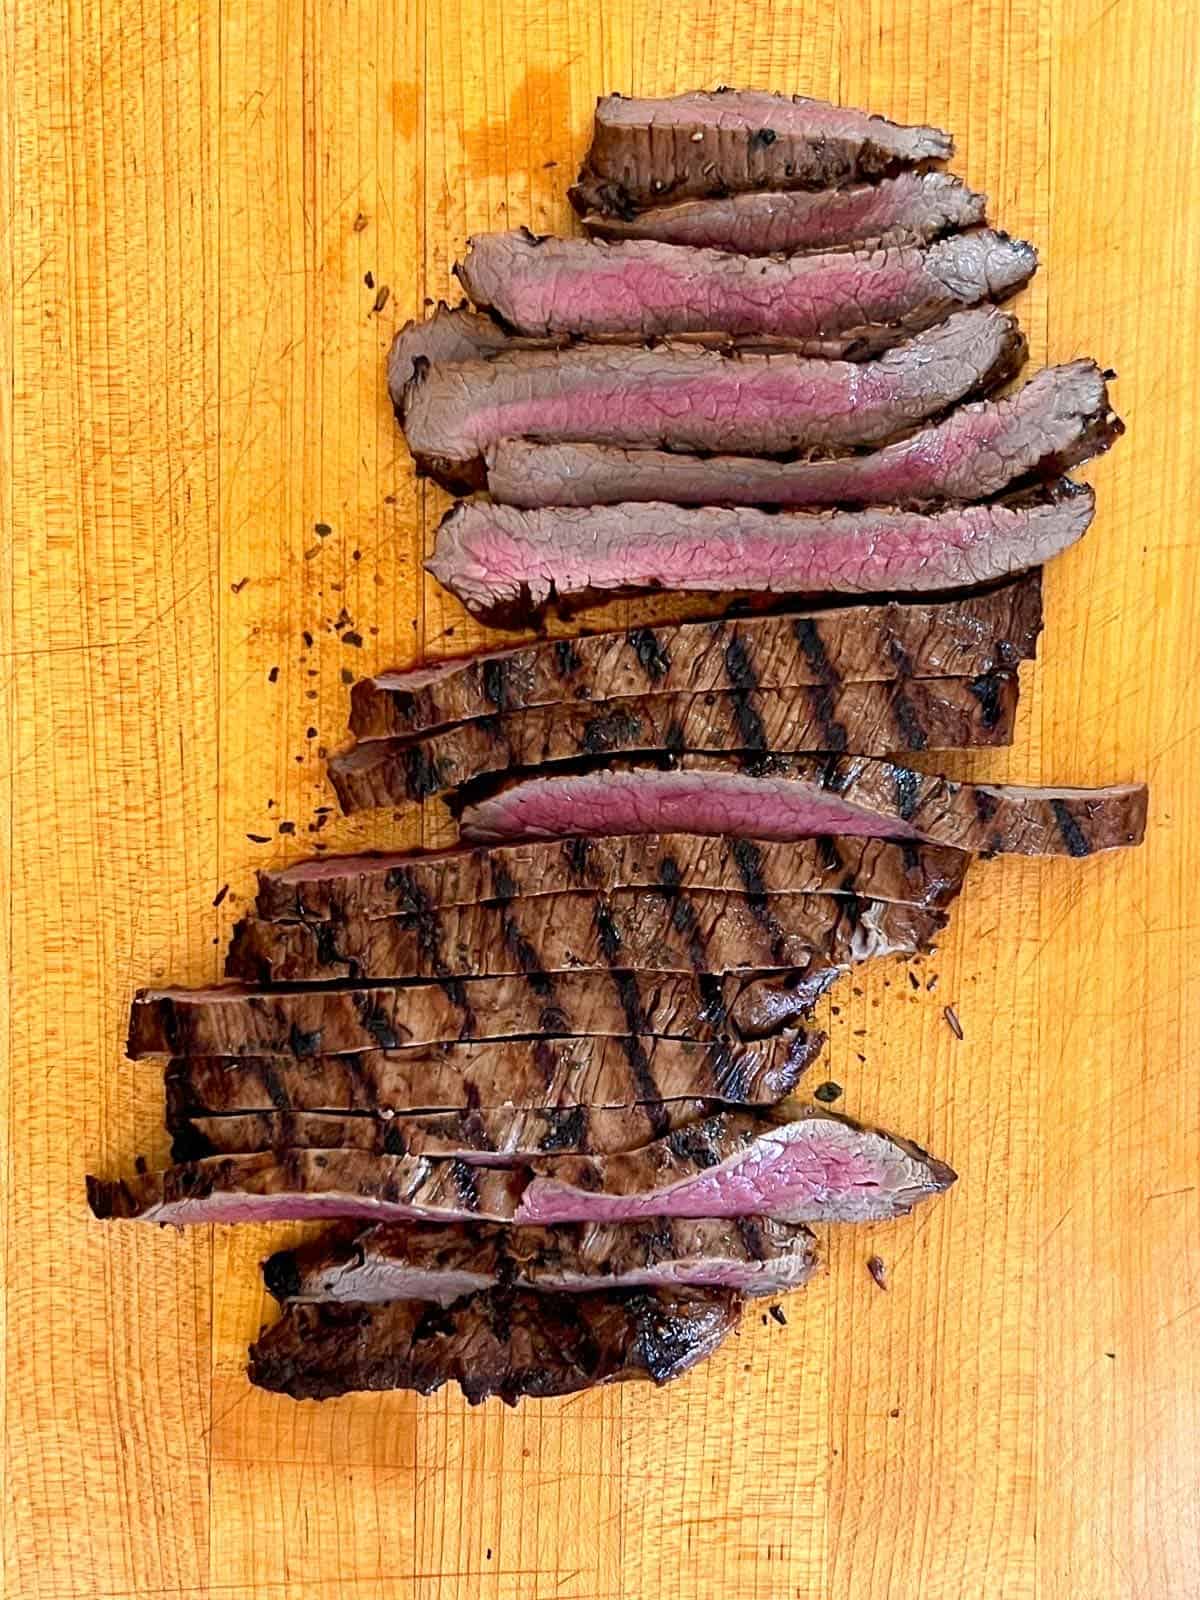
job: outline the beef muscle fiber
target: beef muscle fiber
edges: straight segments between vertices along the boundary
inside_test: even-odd
[[[1040,565],[1084,536],[1095,512],[1091,488],[1062,479],[1045,490],[1004,504],[957,506],[930,513],[876,508],[857,511],[767,511],[744,507],[678,507],[659,502],[578,508],[524,510],[480,502],[462,502],[443,518],[427,570],[472,612],[501,622],[522,620],[554,601],[566,609],[621,593],[667,591],[795,595],[895,593],[925,593],[983,584]]]
[[[424,1299],[447,1305],[466,1294],[501,1285],[542,1291],[576,1293],[599,1289],[720,1287],[751,1296],[785,1292],[807,1283],[817,1265],[815,1242],[808,1227],[761,1218],[684,1220],[530,1228],[383,1225],[363,1231],[337,1230],[307,1245],[273,1254],[263,1265],[264,1285],[277,1300],[377,1303],[398,1299]]]
[[[937,843],[977,852],[1083,856],[1106,849],[1140,843],[1146,826],[1146,786],[1129,784],[1097,789],[1047,788],[962,783],[871,758],[780,756],[753,763],[685,754],[670,771],[628,764],[606,771],[522,781],[463,811],[463,837],[480,842],[667,829],[786,840],[830,831]]]
[[[560,701],[589,702],[650,694],[823,686],[836,691],[843,683],[974,676],[1012,667],[1034,656],[1042,622],[1040,575],[1036,571],[980,595],[940,602],[885,603],[789,614],[676,623],[529,644],[506,650],[437,662],[358,681],[352,692],[351,729],[361,739],[411,735],[467,720]]]
[[[527,231],[473,236],[458,273],[471,300],[523,334],[594,337],[626,332],[648,337],[707,330],[819,339],[826,351],[832,336],[844,337],[851,347],[879,329],[918,331],[944,319],[956,310],[1016,293],[1033,275],[1038,260],[1032,245],[983,228],[922,247],[903,245],[802,255],[751,257],[640,240],[616,243],[535,236]]]
[[[679,344],[630,348],[588,344],[558,350],[530,351],[448,366],[421,366],[402,397],[407,441],[419,467],[452,488],[479,487],[484,481],[483,456],[501,439],[519,437],[545,443],[580,440],[608,446],[772,455],[801,450],[841,451],[892,439],[969,396],[996,386],[1018,370],[1027,352],[1014,317],[994,307],[963,311],[871,361],[818,360],[790,353],[730,353]]]
[[[945,172],[906,172],[880,182],[831,189],[758,191],[680,201],[640,212],[628,219],[591,212],[583,220],[590,235],[606,240],[641,239],[755,255],[831,249],[849,245],[927,243],[944,233],[977,226],[985,221],[986,197],[965,187],[960,180]]]
[[[570,1394],[608,1383],[635,1380],[665,1384],[708,1357],[737,1326],[742,1302],[738,1296],[718,1291],[660,1294],[632,1290],[581,1295],[523,1293],[506,1289],[480,1293],[445,1310],[411,1299],[380,1304],[294,1303],[250,1348],[249,1377],[254,1385],[302,1399],[323,1399],[354,1391],[406,1389],[427,1395],[454,1381],[473,1405],[494,1396],[513,1406],[524,1396],[539,1398]]]
[[[1057,474],[1107,449],[1124,427],[1110,409],[1104,374],[1089,360],[1041,371],[1016,397],[962,407],[943,422],[870,454],[823,460],[782,461],[732,456],[701,457],[664,451],[634,451],[583,443],[537,444],[519,440],[502,441],[487,453],[487,486],[494,501],[524,507],[577,506],[651,500],[693,505],[778,505],[790,508],[867,505],[913,506],[988,498],[1028,473]]]
[[[881,177],[902,168],[948,159],[954,149],[949,135],[933,127],[899,125],[881,117],[811,98],[724,89],[688,93],[660,100],[608,95],[597,101],[591,147],[570,197],[578,212],[601,211],[623,216],[666,199],[773,188],[834,188],[858,179]]]

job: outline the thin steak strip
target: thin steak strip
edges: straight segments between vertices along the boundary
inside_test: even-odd
[[[682,755],[673,771],[634,767],[521,782],[463,811],[463,837],[479,842],[672,829],[785,840],[830,832],[926,841],[984,853],[1085,856],[1101,850],[1140,843],[1145,829],[1147,791],[1144,785],[1118,785],[1100,790],[965,784],[875,759],[854,757],[773,757],[748,768],[728,759]]]
[[[603,211],[627,218],[634,210],[672,199],[763,189],[819,189],[840,187],[857,179],[882,177],[903,168],[948,159],[953,152],[951,136],[932,126],[902,126],[879,116],[808,97],[790,97],[758,91],[719,89],[656,99],[604,96],[597,103],[591,147],[570,197],[578,212]]]
[[[537,1175],[452,1160],[379,1156],[358,1151],[292,1150],[240,1156],[220,1156],[122,1180],[87,1179],[89,1204],[96,1217],[181,1225],[217,1222],[298,1221],[326,1218],[374,1221],[610,1222],[650,1217],[766,1216],[789,1222],[870,1221],[895,1217],[954,1182],[954,1172],[918,1147],[829,1114],[807,1111],[790,1120],[729,1112],[677,1130],[633,1153],[606,1157],[564,1156],[539,1160]]]
[[[948,906],[960,890],[967,864],[960,852],[923,846],[907,847],[876,840],[825,838],[786,845],[666,834],[539,842],[489,849],[456,849],[425,854],[332,856],[311,859],[280,870],[259,873],[256,913],[263,920],[318,922],[354,917],[416,915],[427,909],[534,897],[575,889],[609,890],[677,885],[685,890],[742,891],[759,894],[838,893],[933,908]]]
[[[608,1383],[642,1380],[664,1385],[708,1357],[737,1326],[742,1302],[736,1295],[714,1291],[672,1295],[633,1291],[579,1295],[552,1295],[506,1291],[479,1294],[446,1310],[413,1300],[375,1304],[290,1304],[250,1348],[249,1378],[256,1386],[302,1399],[328,1398],[359,1390],[411,1390],[428,1395],[455,1381],[473,1405],[494,1396],[513,1406],[523,1397],[543,1398],[574,1393]]]
[[[452,488],[477,487],[484,482],[483,456],[502,438],[521,437],[547,443],[585,439],[598,445],[771,455],[803,450],[842,451],[893,439],[975,393],[987,391],[1016,372],[1025,358],[1025,345],[1014,317],[991,306],[960,313],[872,361],[814,360],[793,354],[730,354],[673,343],[649,349],[583,345],[565,350],[520,353],[448,366],[421,367],[403,395],[406,439],[419,467]]]
[[[941,602],[887,603],[791,614],[666,624],[523,645],[512,649],[443,661],[360,680],[352,691],[351,730],[361,739],[412,735],[468,720],[540,705],[616,699],[649,694],[824,686],[835,692],[846,682],[980,676],[1033,658],[1042,624],[1041,577],[1036,571],[981,595]]]
[[[923,247],[898,246],[787,256],[750,257],[646,241],[614,243],[536,236],[527,231],[473,236],[457,272],[471,300],[522,333],[539,336],[565,334],[587,338],[629,332],[644,338],[707,330],[819,340],[828,353],[832,336],[880,348],[947,318],[953,311],[1009,296],[1029,282],[1038,262],[1032,245],[983,228]]]
[[[664,1101],[705,1099],[740,1105],[773,1105],[791,1093],[824,1044],[824,1035],[811,1030],[753,1042],[722,1043],[631,1037],[615,1039],[585,1037],[453,1044],[394,1052],[376,1051],[299,1060],[267,1057],[189,1057],[172,1060],[164,1075],[168,1128],[174,1133],[187,1119],[250,1112],[391,1113],[401,1117],[424,1111],[507,1110],[645,1106],[652,1126]]]
[[[931,679],[847,684],[838,690],[817,686],[763,692],[756,688],[681,695],[653,695],[588,706],[574,703],[529,709],[467,723],[414,740],[370,740],[332,758],[327,769],[343,813],[428,799],[458,789],[488,774],[613,753],[661,749],[678,752],[853,750],[868,755],[899,751],[1001,746],[1011,744],[1019,689],[1015,672],[970,679]],[[752,666],[746,661],[746,683],[753,682]]]
[[[427,570],[472,612],[504,623],[523,620],[554,602],[566,610],[617,594],[658,591],[798,595],[898,592],[919,593],[979,585],[1039,566],[1083,537],[1094,516],[1094,492],[1065,478],[1046,490],[1009,503],[954,507],[931,513],[877,508],[858,511],[766,511],[745,507],[680,507],[654,502],[580,508],[525,510],[479,502],[462,502],[443,518]]]
[[[487,488],[495,501],[526,508],[662,501],[688,505],[777,505],[790,508],[871,505],[914,506],[990,498],[1030,472],[1052,477],[1108,449],[1124,428],[1110,408],[1105,377],[1094,362],[1083,360],[1040,372],[1013,398],[963,407],[940,424],[870,454],[827,460],[777,461],[751,457],[688,455],[662,451],[632,451],[585,443],[541,445],[519,440],[502,441],[488,452]]]
[[[612,242],[629,239],[648,239],[676,245],[725,250],[748,255],[831,249],[853,245],[926,244],[944,233],[979,226],[985,221],[986,197],[966,187],[959,179],[945,172],[907,172],[877,183],[811,191],[760,191],[681,201],[643,211],[628,219],[592,212],[583,218],[588,234]]]
[[[527,1164],[532,1157],[560,1153],[610,1153],[637,1148],[666,1132],[714,1114],[723,1104],[715,1099],[685,1099],[620,1106],[570,1105],[543,1108],[515,1107],[426,1112],[401,1116],[317,1111],[239,1111],[213,1115],[173,1118],[172,1162],[189,1162],[220,1154],[244,1154],[292,1147],[361,1149],[379,1154],[457,1158],[473,1164],[505,1166]]]
[[[234,929],[226,965],[227,976],[259,984],[371,979],[470,977],[590,970],[720,973],[778,968],[802,971],[837,970],[880,956],[913,953],[925,947],[948,920],[943,912],[840,896],[785,896],[773,903],[760,896],[663,889],[576,892],[507,903],[445,908],[415,917],[353,919],[312,925],[243,919]]]
[[[808,1227],[761,1218],[737,1220],[707,1219],[524,1228],[384,1225],[356,1233],[336,1230],[300,1248],[276,1252],[263,1263],[264,1285],[277,1301],[380,1303],[398,1299],[422,1299],[446,1305],[467,1294],[499,1286],[568,1293],[637,1287],[670,1288],[712,1287],[754,1296],[786,1292],[806,1284],[817,1267],[816,1243]]]

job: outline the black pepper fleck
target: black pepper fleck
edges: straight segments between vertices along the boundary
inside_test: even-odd
[[[229,891],[229,886],[227,882],[219,889],[212,902],[213,907],[219,907],[227,896]]]
[[[257,843],[266,843],[271,842],[270,837],[247,832],[246,837],[249,841]]]
[[[841,1097],[843,1093],[843,1087],[833,1080],[822,1083],[814,1091],[814,1097],[819,1101],[826,1104],[831,1104]]]
[[[355,647],[361,647],[363,643],[362,635],[354,631],[349,631],[341,634],[341,642],[345,645],[349,645]]]
[[[273,666],[268,673],[268,680],[270,683],[274,683],[278,681],[280,670],[278,666]]]

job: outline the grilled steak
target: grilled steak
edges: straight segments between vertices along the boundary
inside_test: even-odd
[[[358,681],[352,692],[351,730],[361,739],[409,735],[492,714],[565,701],[609,700],[652,693],[775,690],[818,684],[837,691],[843,683],[933,677],[972,677],[1011,667],[1034,656],[1042,622],[1040,576],[1035,572],[985,594],[943,602],[888,603],[805,613],[668,624],[529,644],[503,651],[444,661]]]
[[[818,1265],[814,1237],[804,1225],[749,1218],[733,1221],[707,1219],[542,1228],[381,1226],[356,1233],[335,1230],[309,1244],[275,1253],[263,1263],[264,1284],[277,1301],[323,1301],[377,1303],[398,1299],[420,1299],[448,1305],[464,1295],[499,1286],[550,1292],[580,1293],[598,1289],[720,1287],[751,1296],[786,1292],[806,1284]]]
[[[664,199],[761,189],[834,188],[859,179],[885,176],[901,168],[949,158],[954,149],[950,136],[933,127],[898,125],[878,116],[810,98],[722,89],[687,93],[664,99],[641,99],[610,95],[598,100],[591,148],[570,197],[578,212],[603,211],[626,217],[636,208],[659,204]]]
[[[960,890],[967,862],[959,852],[928,847],[908,848],[875,840],[826,838],[785,845],[668,834],[542,842],[492,849],[457,849],[420,855],[367,855],[317,858],[259,876],[256,912],[264,920],[318,922],[353,917],[412,915],[430,908],[539,896],[572,889],[610,890],[677,885],[687,890],[739,890],[754,894],[851,893],[859,897],[932,907],[948,906]]]
[[[648,1126],[665,1132],[660,1101],[706,1099],[735,1104],[773,1105],[791,1093],[825,1042],[820,1032],[811,1031],[753,1042],[719,1043],[639,1037],[611,1038],[580,1037],[450,1044],[393,1052],[377,1051],[302,1059],[263,1057],[189,1057],[172,1060],[165,1073],[167,1124],[172,1132],[191,1119],[247,1112],[298,1111],[410,1115],[419,1112],[645,1106]]]
[[[737,1325],[742,1301],[735,1295],[713,1291],[671,1295],[632,1291],[573,1296],[498,1291],[478,1295],[446,1310],[416,1300],[383,1304],[289,1303],[281,1318],[250,1347],[249,1377],[256,1386],[302,1399],[323,1399],[358,1390],[410,1389],[426,1395],[456,1381],[471,1404],[495,1396],[514,1406],[522,1397],[542,1398],[573,1393],[611,1382],[649,1380],[662,1386],[709,1356]]]
[[[612,1222],[649,1217],[765,1216],[792,1222],[877,1220],[898,1215],[955,1181],[952,1170],[912,1145],[828,1114],[807,1110],[790,1120],[729,1111],[681,1128],[634,1152],[604,1157],[571,1155],[539,1158],[537,1175],[454,1160],[382,1156],[354,1150],[289,1150],[237,1156],[219,1156],[124,1180],[88,1179],[88,1201],[96,1217],[176,1224],[339,1218],[376,1221]]]
[[[544,1108],[514,1107],[425,1112],[400,1116],[334,1112],[257,1110],[188,1117],[173,1114],[172,1162],[188,1162],[219,1154],[242,1154],[294,1147],[361,1149],[379,1154],[458,1158],[472,1164],[506,1166],[527,1163],[531,1157],[559,1153],[609,1153],[637,1148],[666,1132],[714,1114],[723,1104],[716,1099],[684,1099],[622,1106],[569,1105]]]
[[[764,1119],[743,1113],[721,1113],[699,1124],[689,1125],[640,1150],[607,1157],[565,1156],[538,1163],[543,1172],[527,1186],[514,1220],[521,1222],[610,1222],[660,1216],[703,1217],[762,1215],[792,1222],[864,1222],[896,1217],[956,1181],[953,1170],[915,1145],[818,1110],[808,1109],[791,1119]]]
[[[583,756],[662,749],[677,752],[851,750],[868,755],[910,750],[1003,746],[1011,743],[1018,695],[1016,673],[998,673],[974,678],[850,683],[836,691],[824,685],[763,692],[755,688],[681,695],[659,694],[595,704],[568,703],[519,711],[438,731],[420,739],[370,740],[332,758],[327,769],[344,813],[417,801],[459,789],[490,773],[563,762]]]
[[[875,505],[910,506],[988,498],[1029,473],[1058,474],[1107,449],[1124,428],[1110,408],[1104,375],[1093,362],[1084,360],[1042,371],[1014,398],[963,407],[940,424],[869,454],[822,460],[782,461],[730,456],[701,457],[664,451],[633,451],[584,443],[536,444],[520,440],[504,440],[487,453],[487,485],[493,500],[526,508],[656,501],[701,505],[777,505],[788,507]]]
[[[387,363],[388,390],[397,408],[402,409],[405,387],[413,377],[419,364],[450,363],[487,359],[493,355],[518,348],[524,343],[492,319],[463,305],[454,309],[440,301],[432,317],[407,322],[396,334],[389,351]],[[544,347],[543,341],[531,341],[536,348]]]
[[[944,320],[955,310],[1013,294],[1028,282],[1038,262],[1032,245],[983,228],[920,247],[906,245],[788,256],[749,257],[640,240],[617,243],[535,236],[527,230],[473,236],[457,272],[471,300],[523,334],[539,336],[565,334],[588,338],[628,332],[644,338],[705,330],[819,340],[822,353],[832,353],[831,336],[844,338],[848,347],[886,348],[908,333]]]
[[[1140,843],[1144,833],[1148,791],[1142,784],[1096,789],[1050,788],[965,784],[866,757],[773,757],[751,766],[720,758],[682,755],[673,771],[631,766],[573,776],[526,780],[465,810],[462,819],[463,837],[479,842],[674,829],[785,840],[832,832],[934,842],[977,852],[1084,856],[1101,850]]]
[[[985,221],[986,197],[965,187],[959,179],[945,172],[906,172],[880,182],[811,191],[759,191],[681,201],[640,212],[629,219],[591,212],[582,219],[590,235],[606,240],[647,239],[676,245],[727,250],[752,256],[873,243],[879,245],[928,243],[941,234],[978,226]]]
[[[875,957],[921,950],[946,923],[946,913],[852,897],[789,895],[770,902],[763,896],[660,888],[656,890],[577,891],[519,901],[443,908],[412,917],[358,918],[319,924],[282,923],[245,919],[235,927],[226,964],[227,976],[261,984],[370,979],[471,977],[613,969],[687,973],[793,969],[801,971],[839,969]]]
[[[647,349],[582,345],[569,349],[496,356],[492,360],[420,369],[402,397],[407,441],[419,467],[452,488],[478,487],[484,482],[484,453],[503,438],[522,437],[548,443],[585,439],[599,445],[755,454],[777,454],[814,449],[840,451],[892,439],[971,395],[992,388],[1020,369],[1026,349],[1014,317],[993,307],[962,312],[870,362],[815,360],[793,354],[734,354],[677,344]]]
[[[796,595],[928,592],[981,584],[1038,566],[1083,537],[1094,515],[1094,492],[1062,478],[1051,488],[1006,504],[971,505],[927,513],[879,508],[858,511],[772,512],[743,507],[682,508],[658,502],[582,508],[523,510],[480,502],[462,502],[443,518],[427,570],[473,613],[503,622],[520,620],[554,602],[567,609],[622,593],[668,591]]]

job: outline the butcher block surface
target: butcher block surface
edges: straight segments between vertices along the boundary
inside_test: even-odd
[[[1197,390],[1200,282],[1197,0],[866,0],[855,6],[740,0],[238,0],[14,0],[0,19],[0,466],[5,1008],[3,1592],[13,1600],[398,1600],[1189,1600],[1200,1591],[1200,1010]],[[638,1385],[510,1410],[396,1393],[301,1404],[248,1387],[246,1346],[272,1315],[257,1263],[300,1229],[125,1229],[89,1219],[82,1178],[165,1156],[160,1069],[121,1057],[132,988],[218,978],[223,937],[253,891],[253,870],[329,848],[416,844],[409,813],[334,819],[321,756],[342,744],[352,678],[493,639],[420,572],[445,497],[416,480],[385,397],[383,357],[396,326],[455,289],[449,270],[472,230],[572,226],[566,198],[601,91],[659,94],[723,82],[808,92],[954,131],[958,172],[991,196],[991,216],[1042,249],[1043,268],[1017,303],[1037,364],[1092,354],[1111,367],[1128,437],[1085,473],[1100,493],[1094,530],[1048,571],[1042,660],[1027,670],[1015,747],[954,757],[956,775],[1040,783],[1151,782],[1146,846],[1089,862],[997,860],[974,870],[936,956],[855,976],[821,1005],[832,1046],[810,1079],[844,1085],[838,1108],[909,1134],[953,1163],[961,1182],[913,1219],[821,1240],[828,1268],[774,1320],[759,1305],[711,1362],[661,1393]],[[617,604],[585,621],[664,614]],[[425,842],[450,837],[431,809]]]

